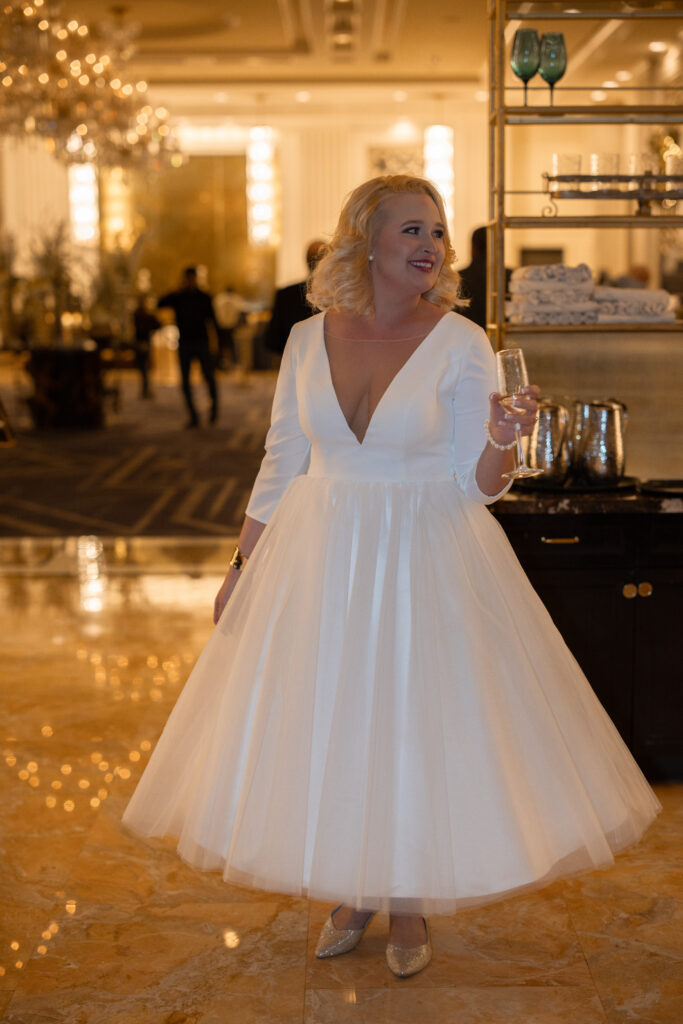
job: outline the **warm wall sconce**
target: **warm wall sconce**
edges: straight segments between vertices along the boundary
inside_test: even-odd
[[[452,232],[454,185],[454,167],[453,163],[454,155],[453,130],[450,126],[439,124],[429,125],[425,130],[423,147],[424,167],[425,177],[434,183],[443,198],[449,227]]]
[[[68,170],[70,222],[72,240],[79,245],[94,246],[99,242],[99,196],[97,172],[93,164],[82,164],[80,165],[71,165]]]
[[[278,219],[278,202],[275,153],[275,132],[270,126],[258,126],[250,129],[247,147],[247,209],[249,242],[256,246],[274,246],[279,242]]]

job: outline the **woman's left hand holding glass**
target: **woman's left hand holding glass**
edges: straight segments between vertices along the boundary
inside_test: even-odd
[[[505,445],[510,444],[516,440],[515,424],[519,424],[522,436],[529,436],[532,432],[537,416],[539,386],[529,384],[522,387],[519,392],[512,396],[502,396],[496,392],[490,395],[489,429],[492,437],[498,444]]]

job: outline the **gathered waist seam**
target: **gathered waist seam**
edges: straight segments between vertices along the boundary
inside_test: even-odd
[[[455,474],[443,477],[434,477],[419,479],[403,479],[378,477],[373,478],[350,476],[342,476],[314,473],[309,472],[296,479],[305,479],[318,480],[335,483],[349,483],[375,485],[379,484],[406,485],[412,485],[416,486],[434,483],[455,483]]]

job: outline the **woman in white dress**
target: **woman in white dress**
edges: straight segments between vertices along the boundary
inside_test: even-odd
[[[313,275],[309,298],[323,312],[294,327],[283,356],[263,462],[252,493],[239,543],[215,603],[216,629],[196,664],[124,816],[124,823],[146,835],[178,835],[180,855],[199,868],[220,869],[228,881],[340,903],[323,927],[316,953],[324,958],[354,949],[374,911],[391,913],[387,965],[400,978],[422,969],[432,956],[424,913],[451,913],[613,861],[614,852],[639,838],[660,806],[531,587],[499,526],[485,508],[510,486],[501,475],[512,467],[515,420],[528,435],[535,419],[537,387],[528,387],[520,415],[507,414],[495,392],[495,360],[484,331],[452,310],[458,286],[442,201],[430,182],[403,175],[372,179],[350,194],[329,248]]]

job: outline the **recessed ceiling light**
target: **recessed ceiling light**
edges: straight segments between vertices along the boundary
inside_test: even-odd
[[[397,122],[392,126],[391,133],[393,138],[402,141],[413,141],[417,136],[417,128],[410,120],[402,120]]]
[[[213,94],[213,101],[219,104],[227,102],[228,96],[227,92],[223,91],[219,91]]]
[[[602,89],[611,89],[618,88],[618,82],[611,80],[607,80],[602,82]]]
[[[596,102],[600,102],[604,101],[607,97],[607,93],[603,90],[593,90],[590,94],[591,99]]]
[[[661,53],[665,52],[668,48],[668,44],[663,41],[653,41],[648,44],[649,50],[654,53]]]
[[[405,102],[407,98],[407,93],[403,90],[396,90],[393,94],[393,98],[395,102]]]
[[[298,103],[308,103],[311,99],[311,93],[306,90],[300,90],[295,93],[295,98]]]
[[[625,69],[616,72],[615,77],[618,82],[623,83],[627,82],[632,80],[634,74],[630,71]]]
[[[487,102],[489,97],[489,92],[485,89],[480,89],[475,92],[474,97],[477,102]]]

